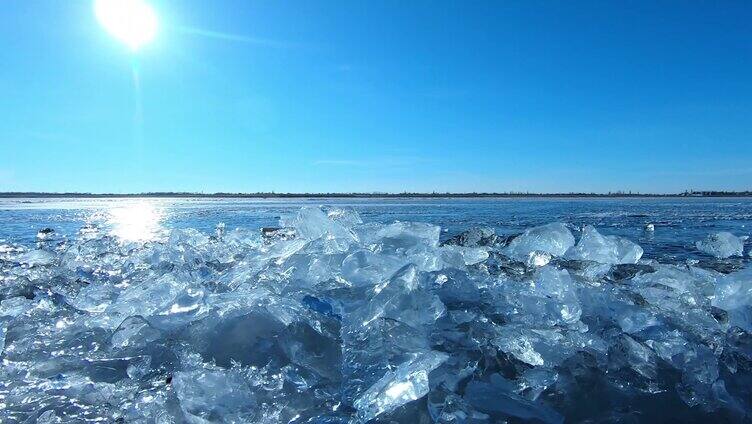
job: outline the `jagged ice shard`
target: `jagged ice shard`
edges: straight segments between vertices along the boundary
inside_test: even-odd
[[[46,231],[35,246],[0,244],[0,422],[316,423],[681,422],[748,422],[752,416],[752,274],[749,269],[715,270],[689,262],[661,263],[643,256],[640,246],[624,238],[602,234],[590,225],[574,233],[562,222],[533,227],[516,236],[499,235],[490,227],[472,228],[444,239],[437,225],[410,222],[366,223],[351,209],[307,207],[281,219],[280,226],[259,232],[219,227],[209,235],[193,229],[173,230],[154,241],[128,242],[88,227],[69,240]],[[701,250],[720,258],[743,253],[743,239],[721,233],[697,244]]]
[[[705,239],[697,242],[696,245],[697,249],[706,254],[719,258],[728,258],[734,256],[743,256],[744,242],[747,237],[738,237],[728,232],[719,232],[717,233],[711,234]]]

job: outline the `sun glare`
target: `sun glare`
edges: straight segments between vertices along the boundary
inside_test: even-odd
[[[138,202],[128,203],[121,207],[112,208],[109,212],[108,223],[111,227],[111,233],[124,241],[149,241],[158,237],[163,228],[161,224],[164,217],[162,210],[151,202],[143,201]]]
[[[111,35],[125,44],[134,52],[155,38],[158,26],[157,16],[152,6],[143,0],[94,0],[94,7],[95,14],[99,22]]]

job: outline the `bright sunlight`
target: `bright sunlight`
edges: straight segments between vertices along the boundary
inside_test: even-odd
[[[95,13],[99,22],[111,35],[125,44],[133,51],[137,50],[152,41],[156,35],[158,24],[157,16],[152,6],[143,0],[94,0],[94,7]]]

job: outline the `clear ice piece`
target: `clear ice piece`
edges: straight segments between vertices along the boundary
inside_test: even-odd
[[[742,256],[746,237],[738,237],[729,232],[719,232],[708,235],[706,239],[696,242],[696,248],[702,252],[720,259],[724,259],[734,256]]]
[[[399,365],[396,370],[388,372],[378,381],[355,400],[354,405],[358,411],[357,415],[361,422],[366,422],[382,414],[390,412],[407,403],[421,398],[429,392],[428,374],[448,359],[448,355],[441,352],[430,351],[419,355],[414,359]]]
[[[616,236],[602,236],[593,226],[587,225],[583,230],[581,238],[576,245],[567,251],[565,257],[571,259],[592,261],[607,264],[636,264],[642,256],[643,250],[640,246],[624,238]]]
[[[569,248],[575,244],[575,240],[570,230],[562,223],[552,223],[528,229],[512,240],[507,247],[502,250],[504,254],[519,261],[525,262],[532,252],[544,252],[554,256],[562,256]]]

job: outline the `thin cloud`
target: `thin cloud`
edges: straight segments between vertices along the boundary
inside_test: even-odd
[[[193,27],[181,26],[172,27],[173,29],[183,33],[215,39],[225,41],[257,45],[262,46],[278,48],[293,48],[300,47],[300,44],[284,41],[272,39],[229,33],[207,30]]]

